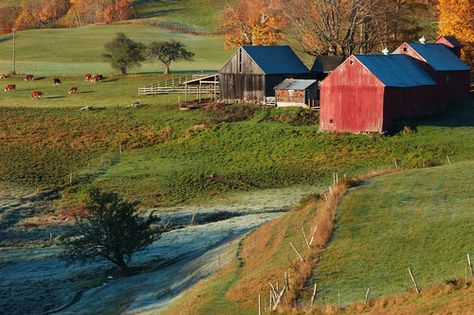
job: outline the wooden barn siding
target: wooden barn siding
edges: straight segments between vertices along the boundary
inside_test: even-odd
[[[279,102],[288,102],[301,103],[305,103],[305,91],[301,90],[295,90],[293,96],[290,96],[289,91],[287,90],[275,90],[278,103]]]
[[[220,82],[220,96],[222,100],[235,100],[256,101],[260,101],[260,102],[265,100],[265,78],[263,75],[241,74],[223,74],[221,73],[219,78]]]
[[[436,86],[422,86],[424,87],[405,88],[386,87],[384,95],[384,107],[383,130],[386,131],[391,129],[396,121],[403,118],[418,117],[432,114],[441,108],[435,105],[437,104]]]
[[[420,61],[420,64],[424,70],[428,72],[435,80],[439,88],[436,92],[440,103],[446,103],[450,100],[455,100],[469,95],[470,87],[470,71],[434,71],[419,54],[408,45],[404,44],[395,51],[395,53],[408,55]],[[403,47],[407,49],[407,52],[403,51]],[[450,80],[446,80],[448,76]]]
[[[253,74],[264,75],[263,71],[259,67],[241,47],[231,58],[224,66],[219,73],[234,74]],[[239,59],[240,55],[242,59],[242,67],[240,68],[239,64]]]
[[[355,133],[368,132],[383,132],[383,112],[384,87],[379,80],[354,58],[354,65],[350,65],[349,58],[334,72],[324,80],[321,87],[320,116],[320,129],[330,131]],[[333,123],[329,123],[332,118]]]

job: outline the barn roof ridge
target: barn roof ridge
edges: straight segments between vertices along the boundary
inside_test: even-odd
[[[283,45],[279,46],[242,46],[241,48],[247,52],[247,53],[255,62],[264,73],[268,75],[275,74],[301,74],[308,73],[309,69],[304,64],[289,45]]]
[[[354,57],[366,68],[385,86],[406,88],[420,86],[429,86],[436,85],[436,83],[432,77],[420,66],[414,58],[406,55],[390,54],[392,55],[373,54],[365,55],[355,54]]]
[[[439,44],[433,43],[428,44],[424,44],[413,42],[405,43],[410,47],[431,66],[434,70],[439,71],[469,71],[470,67],[467,65],[450,50],[447,46]]]

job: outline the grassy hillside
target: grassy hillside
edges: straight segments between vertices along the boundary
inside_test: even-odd
[[[225,6],[226,1],[216,0],[189,0],[173,1],[167,0],[163,1],[153,0],[134,0],[132,2],[139,17],[142,21],[147,23],[160,22],[165,26],[181,28],[184,30],[202,32],[212,32],[218,30],[218,20],[221,13]]]
[[[340,292],[340,302],[344,305],[363,298],[367,288],[372,288],[373,296],[378,296],[402,292],[412,287],[407,268],[412,266],[419,283],[423,287],[449,279],[465,276],[466,254],[474,252],[474,246],[471,235],[474,230],[474,224],[471,219],[474,214],[474,198],[472,187],[474,180],[474,162],[465,162],[447,166],[413,171],[378,178],[365,185],[350,192],[339,207],[334,240],[323,254],[314,271],[314,279],[320,286],[320,303],[338,304],[338,296]]]
[[[318,312],[330,314],[339,313],[338,305],[344,305],[363,298],[367,286],[372,288],[372,299],[368,306],[360,303],[348,306],[347,313],[395,314],[438,313],[457,310],[459,314],[469,314],[474,308],[471,283],[445,281],[465,277],[465,254],[474,250],[470,237],[474,226],[471,220],[473,199],[471,186],[474,178],[473,162],[464,162],[440,167],[410,171],[377,177],[360,186],[349,191],[338,209],[333,240],[318,259],[306,253],[300,228],[304,227],[308,232],[313,225],[318,224],[318,233],[328,229],[324,223],[324,199],[311,199],[282,217],[259,228],[242,241],[240,250],[234,262],[215,276],[197,285],[165,310],[163,314],[253,314],[257,309],[257,296],[261,293],[264,312],[268,314],[268,282],[282,282],[284,271],[289,271],[290,284],[303,275],[308,264],[316,264],[316,280],[319,284],[317,308],[312,309],[304,305],[310,300],[311,287],[299,292],[303,295],[299,309],[293,309],[292,314]],[[413,288],[407,271],[407,265],[412,267],[422,288],[422,294],[405,293]],[[289,245],[291,240],[307,260],[301,264]],[[297,294],[298,286],[292,286],[287,296]],[[344,191],[335,190],[337,196],[344,196]],[[404,293],[397,296],[380,296],[394,293]]]
[[[282,187],[304,184],[328,183],[333,171],[349,175],[358,174],[380,167],[393,166],[395,161],[406,167],[421,167],[425,165],[445,164],[447,154],[453,162],[472,159],[474,151],[474,128],[472,124],[474,113],[474,104],[471,100],[454,107],[443,116],[416,121],[417,132],[405,133],[390,137],[371,135],[341,135],[318,133],[317,116],[312,116],[302,110],[280,110],[238,105],[227,107],[211,107],[189,112],[179,112],[176,105],[166,105],[161,98],[143,98],[144,103],[150,101],[150,106],[136,110],[127,110],[124,105],[128,105],[133,96],[124,96],[117,90],[117,98],[111,98],[111,104],[123,106],[90,112],[79,112],[67,107],[49,108],[47,99],[35,101],[39,109],[0,109],[0,159],[9,162],[0,164],[0,175],[4,180],[34,187],[39,184],[48,187],[67,184],[69,172],[94,172],[85,182],[81,182],[79,188],[92,184],[124,193],[131,197],[139,196],[145,204],[180,203],[229,191]],[[121,144],[124,153],[106,169],[96,174],[94,166],[100,156],[117,152]],[[56,102],[73,100],[72,96],[52,100]],[[51,158],[48,153],[57,155],[61,163]]]
[[[107,73],[116,72],[103,60],[104,44],[112,39],[117,32],[122,32],[133,39],[145,43],[156,41],[172,39],[182,41],[188,48],[196,54],[193,62],[178,62],[172,65],[172,70],[215,70],[220,68],[233,51],[224,50],[223,37],[215,35],[203,36],[189,35],[165,30],[151,25],[129,24],[119,24],[109,26],[93,26],[71,29],[47,29],[20,31],[17,36],[17,72],[26,73],[33,73],[39,75],[53,75],[60,76],[81,74],[86,72],[101,73]],[[10,35],[0,36],[0,73],[8,73],[11,69],[11,47],[12,43]],[[161,72],[163,67],[159,64],[149,64],[145,63],[143,68],[134,70],[140,72]]]

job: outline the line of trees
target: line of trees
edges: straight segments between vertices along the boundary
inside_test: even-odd
[[[136,68],[141,66],[141,63],[147,60],[151,62],[160,61],[164,67],[164,75],[171,74],[171,70],[170,69],[172,62],[182,60],[192,61],[195,53],[188,51],[183,43],[173,40],[168,41],[152,42],[147,46],[142,43],[134,41],[122,33],[118,33],[114,39],[110,42],[105,44],[106,53],[104,55],[105,60],[111,64],[112,68],[116,69],[122,74],[126,74],[130,68]]]
[[[332,55],[349,55],[355,52],[363,53],[381,50],[386,47],[394,48],[403,41],[417,39],[427,28],[425,23],[436,20],[436,6],[437,0],[239,0],[234,3],[228,3],[221,20],[221,25],[226,32],[226,46],[255,45],[272,45],[282,39],[285,34],[297,43],[303,51],[311,55],[327,54]]]
[[[128,0],[22,0],[20,7],[8,7],[0,8],[0,26],[2,33],[7,33],[11,32],[13,28],[20,29],[25,29],[40,28],[45,26],[54,25],[73,27],[96,23],[110,23],[129,19],[134,16],[133,9]]]

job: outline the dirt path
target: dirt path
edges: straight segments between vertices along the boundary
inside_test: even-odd
[[[262,224],[279,216],[289,205],[279,209],[270,206],[266,203],[243,207],[212,206],[208,208],[184,209],[166,213],[163,217],[163,221],[171,221],[173,225],[185,227],[165,233],[162,238],[146,250],[135,255],[133,264],[140,265],[147,264],[147,271],[135,276],[112,279],[108,276],[115,276],[116,270],[106,263],[98,262],[84,266],[78,265],[65,266],[57,257],[61,250],[59,247],[44,247],[35,246],[35,241],[39,238],[44,246],[44,240],[55,226],[27,228],[20,224],[23,220],[52,211],[50,202],[16,198],[14,192],[2,191],[0,195],[0,266],[0,314],[42,314],[54,310],[61,314],[133,313],[160,309],[167,305],[170,301],[199,280],[207,277],[230,261],[237,249],[239,241],[245,234]],[[197,225],[189,226],[193,213]]]

